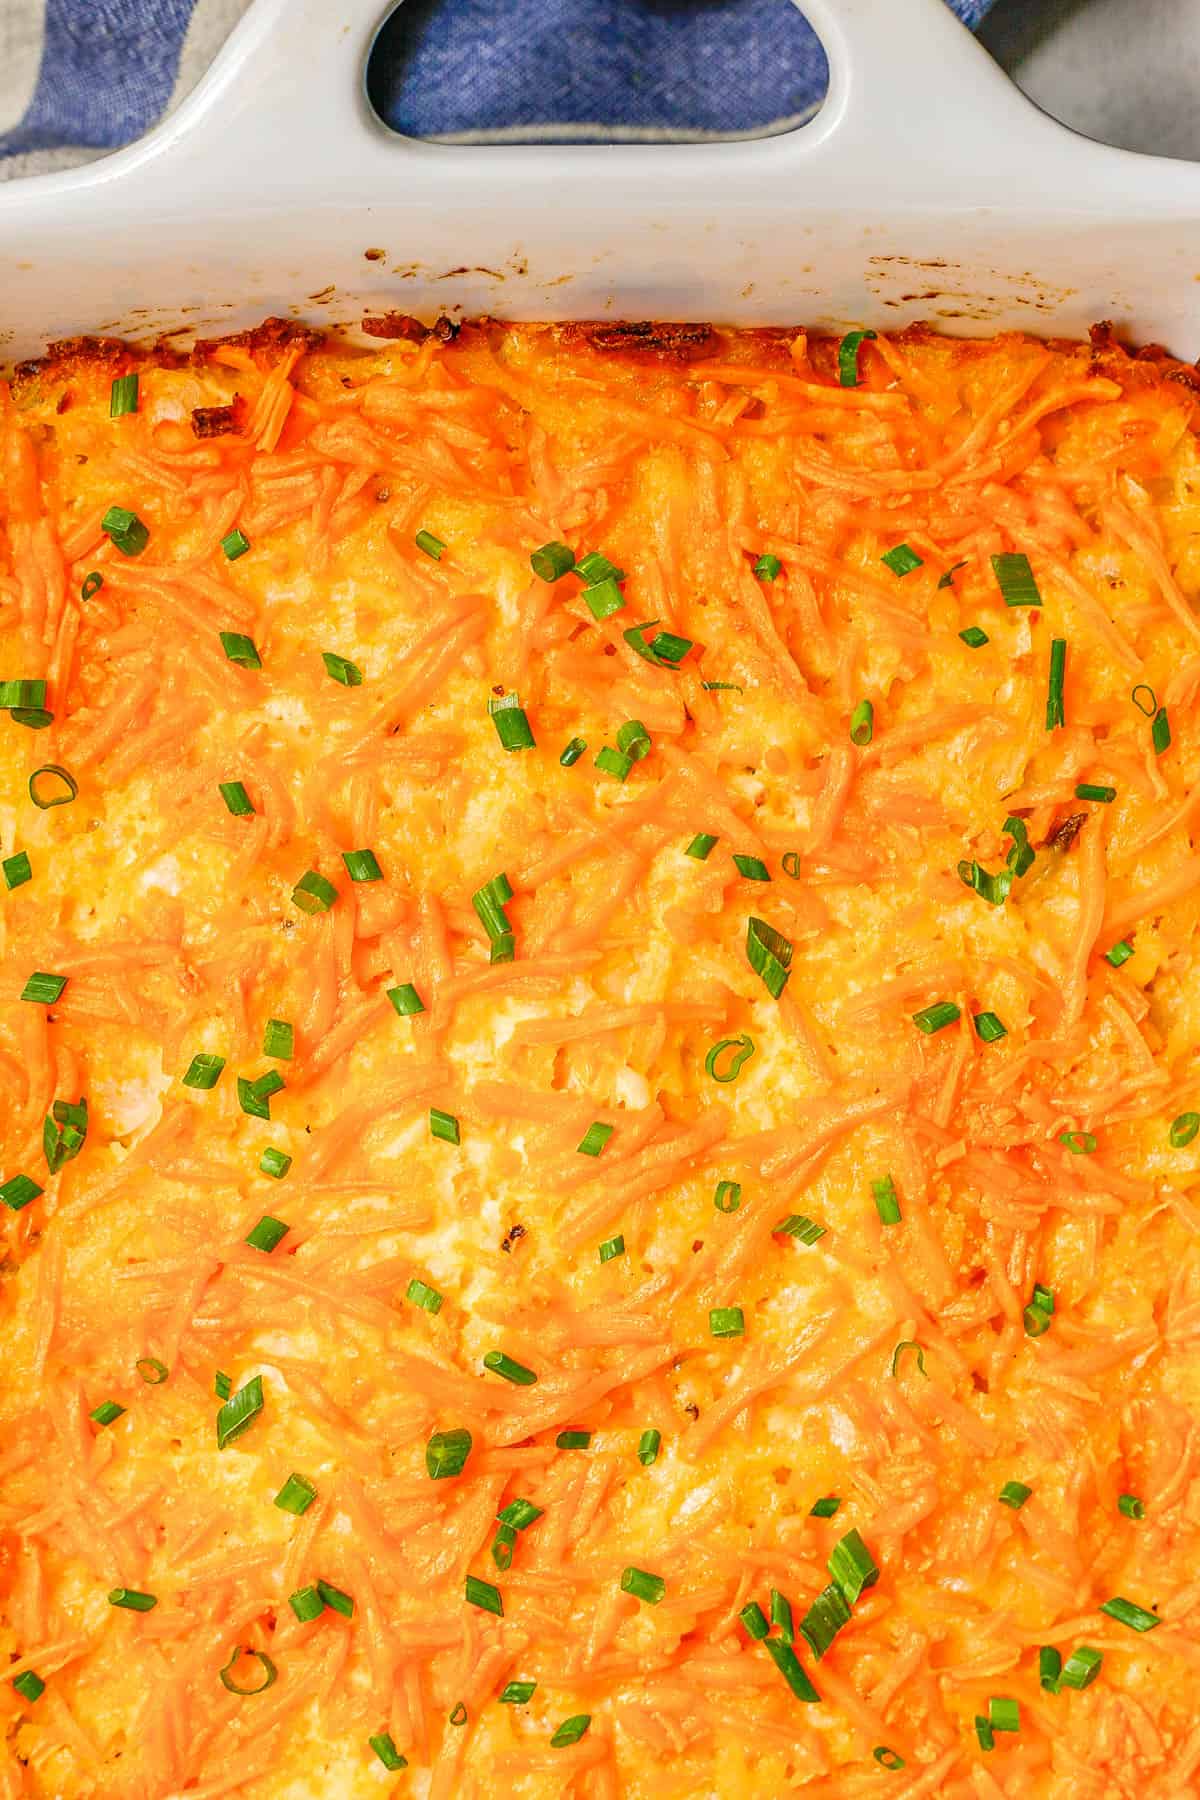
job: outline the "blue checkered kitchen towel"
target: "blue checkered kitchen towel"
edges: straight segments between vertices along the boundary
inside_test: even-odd
[[[595,141],[729,136],[788,128],[813,112],[824,90],[825,66],[818,42],[789,0],[403,0],[379,39],[369,83],[375,105],[390,125],[409,134],[460,141],[500,139]],[[246,0],[0,0],[0,175],[26,174],[88,159],[141,136],[194,84],[248,4]],[[993,0],[949,0],[960,17],[975,26]]]

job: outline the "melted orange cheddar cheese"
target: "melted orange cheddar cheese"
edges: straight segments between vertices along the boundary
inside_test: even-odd
[[[874,337],[479,324],[360,350],[283,326],[178,356],[97,343],[63,347],[3,390],[0,525],[0,1644],[1,1800],[313,1800],[805,1796],[807,1800],[1167,1800],[1200,1785],[1200,964],[1200,463],[1191,372],[1114,345]]]

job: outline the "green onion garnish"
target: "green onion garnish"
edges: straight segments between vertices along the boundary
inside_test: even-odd
[[[501,1351],[489,1351],[483,1358],[483,1367],[516,1385],[527,1386],[535,1384],[539,1378],[535,1372]]]
[[[902,1212],[892,1176],[888,1174],[881,1178],[872,1180],[871,1184],[873,1197],[880,1221],[887,1226],[900,1223],[902,1219]]]
[[[1022,553],[1007,553],[992,556],[990,561],[1005,604],[1010,607],[1041,607],[1042,599],[1032,572],[1028,557]]]
[[[14,1212],[22,1210],[41,1195],[44,1190],[26,1174],[17,1174],[0,1185],[0,1202]]]
[[[526,713],[521,706],[518,693],[512,693],[497,697],[489,698],[488,711],[501,744],[506,751],[512,752],[535,747],[536,741]]]
[[[970,626],[957,633],[961,640],[971,648],[978,648],[990,642],[988,635],[980,628],[976,626]],[[939,581],[939,586],[943,585]]]
[[[764,1643],[764,1647],[787,1682],[795,1698],[808,1703],[820,1702],[820,1695],[810,1681],[792,1647],[781,1639],[768,1638]]]
[[[1169,718],[1166,708],[1160,707],[1153,718],[1152,725],[1152,743],[1156,754],[1160,756],[1170,747],[1172,740]]]
[[[491,878],[472,895],[472,904],[489,937],[495,939],[511,931],[510,922],[504,909],[513,896],[513,891],[510,881],[503,871]]]
[[[80,597],[83,602],[89,601],[104,587],[104,577],[99,571],[93,571],[88,574],[81,587]]]
[[[639,1600],[654,1605],[659,1604],[666,1595],[666,1579],[629,1565],[622,1572],[620,1579],[621,1591],[632,1595]]]
[[[773,1233],[792,1237],[811,1247],[822,1237],[827,1234],[827,1228],[814,1221],[805,1215],[791,1214],[773,1227]]]
[[[790,1645],[795,1644],[795,1628],[792,1604],[786,1596],[773,1587],[770,1591],[770,1621],[773,1629],[778,1629],[783,1642]]]
[[[46,1683],[32,1670],[26,1670],[12,1680],[13,1689],[30,1703],[36,1702],[45,1690]]]
[[[568,1429],[560,1432],[557,1436],[555,1442],[557,1448],[565,1450],[587,1449],[591,1441],[591,1432],[584,1430],[574,1430]]]
[[[537,1681],[514,1680],[508,1682],[497,1698],[500,1704],[527,1704],[537,1689]]]
[[[625,1254],[625,1241],[622,1233],[602,1242],[599,1247],[599,1261],[604,1264]]]
[[[1121,940],[1105,952],[1105,959],[1113,968],[1119,968],[1134,955],[1133,945],[1126,940]]]
[[[1023,1311],[1024,1326],[1027,1336],[1036,1337],[1044,1334],[1050,1326],[1055,1309],[1055,1297],[1053,1291],[1041,1284],[1035,1284],[1030,1303]]]
[[[570,1717],[560,1723],[550,1739],[551,1747],[558,1748],[572,1746],[580,1741],[587,1734],[591,1721],[591,1715],[579,1714]]]
[[[410,1281],[406,1290],[406,1298],[433,1316],[439,1313],[444,1303],[444,1297],[436,1290],[415,1276]]]
[[[465,1583],[465,1598],[468,1603],[496,1616],[503,1616],[504,1611],[502,1597],[499,1589],[492,1584],[478,1577],[468,1576]]]
[[[291,1060],[294,1056],[294,1028],[291,1022],[270,1018],[265,1026],[263,1042],[263,1054],[281,1060]]]
[[[603,1151],[613,1134],[615,1127],[594,1121],[588,1128],[583,1138],[577,1147],[577,1152],[597,1158]]]
[[[262,1378],[257,1374],[226,1401],[218,1411],[216,1423],[217,1444],[219,1449],[223,1449],[233,1442],[247,1430],[257,1415],[263,1410],[264,1400]]]
[[[925,1364],[924,1350],[916,1340],[902,1340],[895,1347],[891,1361],[891,1376],[897,1379],[901,1356],[907,1350],[913,1350],[916,1354],[916,1362],[919,1373],[928,1380]]]
[[[1077,1646],[1061,1669],[1057,1684],[1079,1691],[1087,1688],[1099,1674],[1103,1661],[1102,1653],[1088,1646]]]
[[[237,1077],[237,1096],[240,1109],[249,1116],[270,1121],[270,1098],[285,1085],[275,1070],[253,1081],[244,1077]]]
[[[53,1004],[60,998],[68,983],[69,977],[41,971],[34,973],[28,978],[20,995],[21,1000],[38,1004]]]
[[[444,542],[427,530],[422,529],[417,532],[414,539],[416,546],[432,559],[440,561],[447,546]]]
[[[219,791],[230,814],[234,816],[254,816],[255,810],[244,784],[240,781],[218,783]]]
[[[903,577],[923,565],[923,559],[915,553],[907,543],[901,543],[882,555],[880,559],[897,577]]]
[[[391,1772],[397,1772],[408,1766],[407,1758],[400,1754],[391,1735],[385,1731],[368,1737],[368,1744],[385,1769]]]
[[[292,903],[305,913],[310,915],[330,911],[339,896],[335,886],[317,871],[308,870],[292,890]]]
[[[705,861],[719,840],[717,836],[698,832],[693,838],[683,853],[696,860]]]
[[[759,580],[772,582],[777,579],[781,571],[782,565],[780,559],[771,553],[763,553],[757,559],[753,566],[753,573]]]
[[[715,1338],[730,1338],[743,1336],[745,1329],[744,1313],[742,1308],[735,1306],[709,1309],[709,1334]]]
[[[241,529],[235,528],[228,533],[221,541],[221,548],[228,561],[235,561],[248,552],[251,546],[249,540]]]
[[[448,1715],[448,1722],[453,1726],[458,1727],[466,1723],[469,1715],[465,1703],[460,1700]]]
[[[594,766],[603,772],[611,775],[621,782],[625,781],[633,766],[634,759],[628,755],[605,744],[600,750],[594,760]]]
[[[575,567],[574,553],[564,543],[552,541],[531,552],[530,563],[533,572],[541,579],[549,583],[555,582]]]
[[[1043,1689],[1052,1693],[1058,1693],[1063,1664],[1061,1653],[1054,1646],[1043,1646],[1039,1648],[1038,1659],[1039,1681]]]
[[[778,1000],[788,983],[794,945],[771,925],[755,917],[750,917],[747,923],[746,955],[751,967],[761,978],[769,993]]]
[[[512,1567],[517,1539],[515,1530],[511,1527],[501,1524],[497,1528],[491,1548],[491,1554],[494,1564],[500,1572],[506,1572]]]
[[[851,1609],[838,1585],[829,1584],[813,1603],[799,1625],[799,1630],[818,1661],[826,1654],[838,1632],[851,1620]]]
[[[874,728],[874,711],[872,703],[864,698],[856,705],[851,715],[850,730],[851,741],[858,747],[864,747],[872,742]]]
[[[738,871],[744,878],[761,882],[769,882],[771,878],[766,866],[758,857],[734,853],[732,858]]]
[[[225,1372],[219,1370],[215,1372],[214,1383],[214,1392],[217,1398],[223,1401],[230,1398],[232,1391],[232,1378]]]
[[[139,396],[139,375],[134,372],[119,376],[112,380],[110,392],[110,419],[138,412]]]
[[[997,1015],[989,1010],[973,1015],[973,1022],[977,1037],[984,1043],[990,1043],[998,1041],[1007,1035],[1007,1029]]]
[[[44,1121],[42,1137],[43,1151],[50,1173],[57,1174],[65,1164],[79,1154],[85,1143],[88,1129],[88,1111],[86,1098],[77,1104],[56,1100]]]
[[[642,760],[649,754],[652,748],[652,742],[649,734],[641,721],[635,719],[627,721],[620,726],[617,733],[617,749],[635,762]]]
[[[153,1609],[158,1603],[157,1596],[146,1592],[120,1587],[109,1590],[107,1597],[109,1604],[115,1608],[145,1613]]]
[[[461,1141],[459,1120],[455,1116],[436,1108],[431,1108],[429,1115],[430,1134],[433,1138],[458,1146]]]
[[[277,1681],[278,1673],[276,1665],[266,1654],[248,1646],[236,1646],[229,1661],[219,1672],[219,1678],[226,1690],[241,1696],[255,1695],[267,1691]],[[253,1657],[261,1666],[263,1678],[256,1686],[241,1686],[235,1680],[232,1673],[241,1656]]]
[[[1019,1510],[1030,1496],[1033,1490],[1027,1485],[1017,1480],[1011,1480],[1004,1483],[999,1493],[998,1498],[1000,1502],[1014,1510]]]
[[[562,767],[569,767],[579,760],[586,751],[588,742],[580,736],[573,736],[560,754],[559,760]]]
[[[10,891],[26,883],[31,879],[32,871],[28,853],[21,850],[0,862],[0,869],[2,869],[6,888]]]
[[[340,1615],[349,1618],[354,1616],[355,1604],[352,1596],[346,1592],[321,1579],[317,1579],[317,1590],[325,1606]]]
[[[167,1380],[169,1372],[165,1364],[153,1357],[141,1357],[135,1363],[135,1369],[142,1380],[149,1385],[159,1385]]]
[[[15,722],[30,729],[39,730],[47,728],[54,721],[54,714],[48,710],[39,708],[14,708],[10,712],[10,718]]]
[[[993,1729],[987,1718],[981,1715],[975,1715],[974,1724],[978,1742],[980,1749],[986,1752],[991,1752],[995,1747]]]
[[[270,1255],[291,1229],[287,1224],[269,1215],[263,1215],[244,1239],[247,1245]]]
[[[740,1183],[728,1180],[723,1180],[717,1183],[714,1195],[714,1207],[720,1212],[729,1214],[737,1211],[741,1205],[742,1187]]]
[[[767,1638],[770,1629],[766,1616],[757,1602],[750,1602],[740,1610],[739,1618],[749,1637],[757,1642]]]
[[[1169,1143],[1172,1148],[1182,1148],[1190,1145],[1200,1131],[1200,1112],[1186,1112],[1177,1116],[1169,1129]]]
[[[872,1751],[873,1758],[883,1767],[892,1772],[898,1772],[906,1767],[906,1759],[896,1751],[885,1745],[879,1745]]]
[[[940,576],[936,585],[938,590],[952,588],[954,584],[954,577],[958,570],[966,566],[968,559],[962,559],[951,566]],[[965,632],[958,633],[965,641],[972,642],[973,640],[967,638]],[[987,641],[986,635],[981,634],[983,642]],[[968,628],[974,631],[978,628]]]
[[[465,1466],[471,1451],[473,1442],[471,1433],[463,1427],[447,1431],[436,1433],[428,1440],[425,1456],[427,1473],[430,1479],[443,1479],[459,1475]]]
[[[112,505],[106,512],[101,522],[101,529],[109,538],[115,548],[128,558],[136,557],[144,551],[149,541],[149,531],[145,524],[130,510]]]
[[[853,1606],[864,1591],[878,1581],[880,1571],[857,1530],[852,1529],[838,1541],[828,1559],[827,1568],[849,1605]]]
[[[369,848],[342,853],[343,861],[352,882],[359,883],[383,880],[383,873],[374,852]]]
[[[398,1015],[403,1017],[425,1012],[425,1007],[413,983],[404,983],[396,987],[387,990],[387,996]]]
[[[244,634],[222,631],[219,635],[223,650],[228,660],[246,668],[257,670],[262,668],[261,657],[252,639]]]
[[[114,1401],[105,1401],[90,1411],[89,1418],[97,1424],[103,1427],[109,1426],[125,1413],[126,1409]]]
[[[612,616],[624,608],[626,601],[623,592],[615,579],[608,578],[586,587],[581,594],[595,619],[599,621]]]
[[[317,1491],[314,1485],[304,1477],[294,1472],[287,1477],[284,1484],[275,1497],[273,1504],[278,1508],[294,1516],[302,1516],[315,1501]]]
[[[1098,1141],[1094,1133],[1084,1131],[1069,1131],[1059,1135],[1059,1141],[1073,1154],[1091,1154],[1097,1149]]]
[[[1075,788],[1074,793],[1076,798],[1103,804],[1110,804],[1115,800],[1117,792],[1116,788],[1112,786],[1088,783],[1080,783]]]
[[[44,706],[47,689],[46,679],[20,679],[0,681],[0,709],[25,710],[41,710]]]
[[[1154,690],[1147,684],[1139,683],[1131,690],[1130,699],[1147,718],[1152,718],[1158,709],[1158,701]]]
[[[1005,1697],[990,1697],[988,1704],[988,1718],[993,1731],[1017,1732],[1020,1728],[1020,1715],[1019,1704],[1016,1699]]]
[[[31,801],[42,811],[70,803],[78,796],[78,784],[68,770],[58,765],[42,765],[29,776],[28,790]],[[55,792],[54,782],[61,782],[67,791]],[[49,793],[45,780],[50,777]]]
[[[1049,670],[1048,692],[1045,721],[1046,731],[1052,731],[1065,725],[1065,711],[1064,692],[1067,644],[1066,639],[1052,639]]]
[[[1139,1633],[1145,1633],[1157,1628],[1162,1622],[1155,1614],[1124,1598],[1118,1596],[1100,1604],[1099,1610],[1116,1621]]]
[[[511,1501],[496,1515],[499,1522],[517,1531],[523,1531],[545,1514],[543,1509],[538,1507],[528,1500],[519,1497]]]
[[[609,579],[623,582],[627,573],[601,553],[592,551],[579,558],[575,565],[575,572],[585,584],[589,585]]]
[[[309,1622],[318,1617],[325,1609],[325,1604],[316,1586],[310,1585],[289,1595],[288,1602],[297,1620],[301,1622]]]
[[[1142,1520],[1145,1516],[1145,1502],[1138,1497],[1124,1492],[1118,1499],[1118,1510],[1123,1516],[1135,1520]]]
[[[1048,1313],[1053,1314],[1055,1310],[1055,1291],[1039,1283],[1035,1283],[1032,1294],[1032,1303]]]
[[[826,1496],[818,1499],[810,1509],[810,1516],[824,1519],[831,1518],[836,1515],[842,1503],[841,1497],[835,1496]]]
[[[954,1003],[946,1001],[934,1003],[912,1015],[913,1022],[924,1035],[933,1035],[958,1020],[961,1016],[960,1008]]]
[[[649,1428],[642,1433],[639,1439],[637,1451],[638,1460],[645,1466],[651,1466],[657,1459],[661,1446],[661,1434],[657,1429]]]
[[[859,377],[859,353],[861,344],[865,341],[875,340],[877,334],[872,330],[855,329],[844,336],[839,344],[838,357],[839,383],[844,387],[854,387],[858,385]]]
[[[361,670],[356,664],[337,653],[322,651],[322,658],[327,674],[335,681],[347,687],[362,685],[364,678]]]
[[[226,1065],[226,1059],[216,1054],[200,1053],[192,1057],[187,1069],[181,1079],[183,1085],[194,1089],[209,1090],[215,1087]]]

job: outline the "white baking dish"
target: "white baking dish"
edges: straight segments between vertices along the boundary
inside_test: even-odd
[[[380,17],[379,0],[256,0],[200,87],[168,122],[136,146],[81,169],[0,186],[0,353],[9,360],[36,353],[49,339],[86,331],[146,338],[174,330],[230,330],[279,312],[323,324],[356,322],[365,311],[491,313],[511,317],[705,318],[719,322],[900,325],[922,317],[953,332],[987,333],[1005,326],[1073,336],[1106,317],[1137,341],[1160,340],[1186,358],[1200,352],[1200,167],[1098,147],[1056,125],[1023,100],[939,0],[805,0],[832,63],[829,98],[814,122],[789,135],[719,146],[450,148],[400,139],[379,125],[363,96],[364,63]]]

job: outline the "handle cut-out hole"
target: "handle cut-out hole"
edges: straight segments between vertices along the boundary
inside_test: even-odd
[[[384,24],[373,48],[367,74],[368,98],[384,125],[406,136],[449,143],[514,142],[670,142],[773,135],[802,125],[818,110],[827,85],[827,62],[817,37],[790,0],[524,0],[455,0],[403,0]]]

